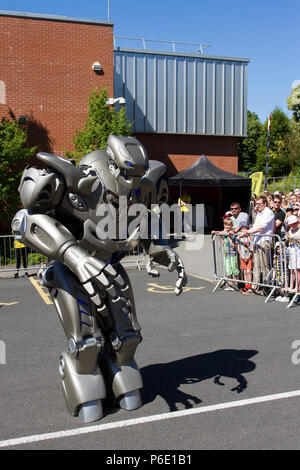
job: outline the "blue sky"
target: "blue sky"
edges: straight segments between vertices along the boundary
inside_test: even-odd
[[[215,0],[211,2],[199,0],[109,0],[86,0],[82,1],[60,0],[53,0],[49,3],[38,0],[0,0],[0,10],[62,15],[70,17],[104,20],[108,20],[108,2],[110,6],[110,21],[114,23],[114,36],[122,36],[208,44],[212,46],[204,52],[216,56],[238,57],[250,59],[248,70],[248,109],[257,113],[262,122],[266,120],[269,113],[278,105],[290,118],[291,114],[287,109],[286,100],[291,92],[292,83],[296,80],[300,80],[300,59],[299,36],[300,0]],[[123,41],[118,44],[136,47],[137,43]],[[193,51],[196,47],[190,46],[180,50]],[[154,49],[155,43],[146,44]],[[164,46],[167,50],[171,50],[171,46]]]

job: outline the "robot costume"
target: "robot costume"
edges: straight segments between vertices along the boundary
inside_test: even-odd
[[[109,397],[123,409],[131,410],[142,406],[140,391],[142,387],[142,378],[134,358],[135,351],[142,338],[136,312],[132,288],[127,273],[119,261],[140,243],[147,252],[147,272],[154,276],[159,274],[152,266],[153,261],[166,265],[170,271],[178,271],[175,292],[178,296],[186,282],[184,267],[180,259],[164,240],[141,240],[141,224],[137,224],[133,234],[115,238],[99,236],[99,222],[105,222],[102,206],[110,208],[116,227],[120,222],[120,197],[125,198],[127,209],[134,204],[147,205],[160,202],[157,192],[157,183],[165,171],[165,164],[148,159],[147,152],[141,143],[135,138],[109,135],[106,150],[96,150],[83,157],[78,166],[65,158],[48,153],[38,153],[37,157],[46,169],[31,167],[24,169],[19,188],[23,209],[16,214],[11,224],[15,238],[51,260],[47,268],[39,273],[41,284],[49,289],[68,342],[68,351],[61,354],[59,368],[63,390],[68,410],[74,416],[78,416],[86,423],[103,417],[102,399]]]

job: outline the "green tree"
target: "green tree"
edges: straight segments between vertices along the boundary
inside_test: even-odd
[[[27,132],[14,120],[10,121],[3,117],[0,122],[0,226],[1,230],[8,230],[10,226],[11,218],[18,209],[20,202],[18,188],[20,177],[24,168],[28,162],[28,159],[32,157],[37,147],[27,148]]]
[[[286,141],[290,132],[290,121],[287,115],[279,108],[275,108],[271,115],[270,136],[269,159],[269,167],[268,176],[272,176],[274,177],[288,175],[291,169]],[[256,171],[265,171],[267,146],[268,124],[267,119],[263,126],[263,134],[260,139],[258,145],[257,152]]]
[[[293,115],[293,119],[297,122],[300,122],[300,84],[294,88],[293,89],[290,96],[287,99],[287,106],[289,110],[294,111]]]
[[[290,132],[286,135],[285,140],[285,144],[287,149],[289,161],[291,168],[292,172],[300,173],[300,123],[293,119],[290,119]]]
[[[68,158],[73,158],[77,161],[82,157],[93,150],[106,148],[107,137],[111,134],[126,136],[130,135],[130,131],[133,123],[128,120],[126,116],[124,106],[118,111],[106,104],[108,97],[108,87],[103,87],[99,93],[96,88],[92,91],[89,97],[88,120],[87,120],[83,129],[78,131],[77,132],[73,140],[75,150],[71,151],[66,150],[65,153]]]
[[[239,170],[249,172],[254,170],[256,162],[257,155],[256,154],[259,140],[263,134],[263,127],[256,113],[248,110],[247,113],[247,137],[240,140],[238,144]]]

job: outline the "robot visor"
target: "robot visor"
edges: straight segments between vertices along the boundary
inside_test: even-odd
[[[126,167],[126,170],[123,166],[123,168],[121,168],[121,172],[124,177],[126,177],[127,174],[130,178],[132,176],[136,176],[141,177],[145,175],[146,169],[144,166],[140,165],[135,165],[130,162],[126,161],[125,163]]]

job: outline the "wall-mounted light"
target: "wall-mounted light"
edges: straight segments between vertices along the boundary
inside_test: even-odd
[[[116,104],[117,102],[121,105],[125,105],[126,103],[126,99],[123,97],[119,97],[117,98],[109,98],[106,102],[107,105],[112,105],[112,106]]]
[[[102,67],[100,63],[98,62],[94,62],[92,66],[92,69],[96,72],[100,72],[102,71]]]

